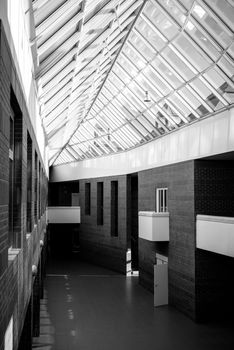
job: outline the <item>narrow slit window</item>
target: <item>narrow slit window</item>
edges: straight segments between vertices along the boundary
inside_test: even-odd
[[[168,212],[168,188],[157,188],[156,191],[156,212],[160,213],[164,212]]]
[[[35,224],[37,223],[38,213],[38,157],[36,152],[35,152],[34,169],[34,218]]]
[[[116,237],[118,237],[118,181],[111,181],[111,236]]]
[[[97,225],[103,225],[103,206],[104,202],[103,189],[103,182],[98,182],[97,185]]]
[[[14,194],[13,190],[14,186],[13,187],[14,181],[14,122],[12,118],[10,116],[10,129],[9,148],[9,201],[8,220],[9,231],[8,240],[8,245],[9,247],[13,246],[13,194]]]
[[[85,183],[85,215],[90,215],[91,213],[91,184],[89,183]]]
[[[32,141],[30,136],[28,132],[27,135],[27,232],[31,232],[32,230]]]

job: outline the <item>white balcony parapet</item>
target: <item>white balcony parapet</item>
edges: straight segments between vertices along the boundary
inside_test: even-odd
[[[196,228],[196,246],[201,249],[232,257],[234,257],[234,217],[221,217],[217,216],[197,215]]]
[[[163,213],[159,213],[151,211],[140,211],[138,215],[139,215],[139,237],[150,241],[169,241],[169,213],[167,212]]]
[[[62,223],[80,223],[80,207],[78,206],[58,206],[54,207],[50,206],[49,208],[48,206],[48,222],[49,224]]]

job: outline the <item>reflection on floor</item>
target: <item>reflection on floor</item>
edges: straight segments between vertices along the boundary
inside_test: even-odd
[[[145,349],[168,350],[176,349],[185,350],[214,350],[218,349],[229,350],[234,348],[233,326],[222,325],[198,325],[171,307],[153,308],[153,295],[139,286],[137,277],[126,277],[109,270],[79,261],[74,258],[70,260],[59,260],[50,262],[45,283],[45,293],[44,298],[41,302],[41,336],[34,339],[33,349],[42,350],[141,350]]]

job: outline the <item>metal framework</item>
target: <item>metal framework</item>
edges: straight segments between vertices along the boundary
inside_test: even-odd
[[[37,47],[38,65],[36,72],[42,122],[47,135],[50,152],[50,163],[54,165],[97,157],[131,149],[202,118],[211,116],[219,111],[232,106],[234,102],[234,5],[232,0],[212,1],[212,7],[208,0],[61,0],[54,1],[43,0],[34,0],[33,5],[36,34],[32,41]]]

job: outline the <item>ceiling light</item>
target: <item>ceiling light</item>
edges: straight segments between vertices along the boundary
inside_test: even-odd
[[[144,102],[147,103],[151,102],[150,98],[149,97],[148,91],[145,91],[145,95]]]

